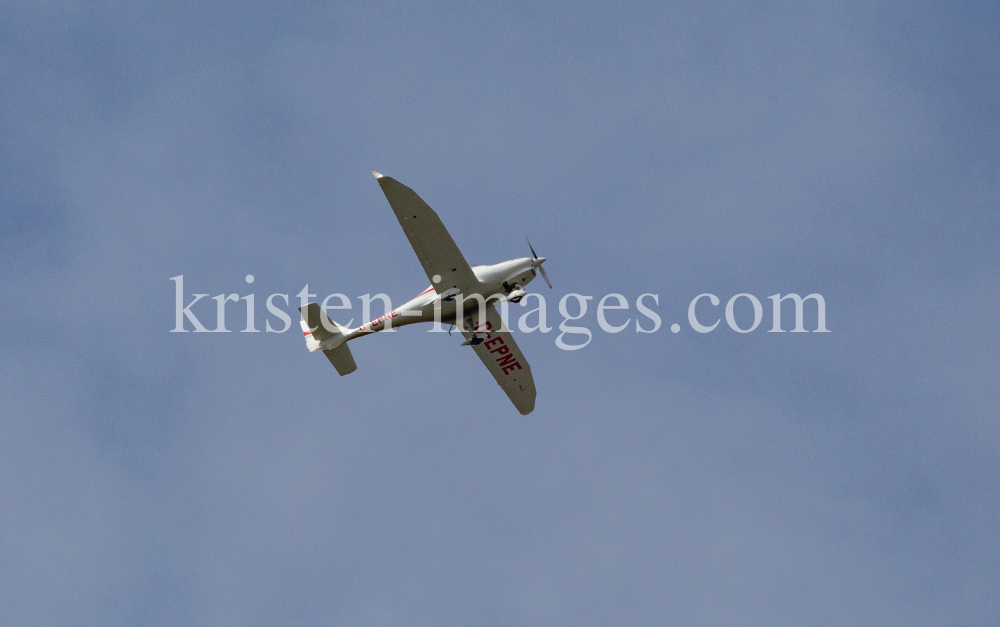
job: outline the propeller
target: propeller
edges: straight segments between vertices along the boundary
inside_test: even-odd
[[[552,285],[548,278],[544,268],[542,264],[545,260],[545,258],[539,258],[535,252],[530,242],[526,236],[526,240],[533,256],[533,260],[536,261],[541,260],[536,266],[533,261],[532,273],[534,274],[536,268],[541,271],[542,277],[548,286],[552,289]]]

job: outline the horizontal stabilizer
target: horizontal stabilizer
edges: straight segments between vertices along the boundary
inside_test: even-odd
[[[341,376],[347,375],[357,369],[352,353],[346,343],[345,333],[349,330],[342,327],[330,319],[318,304],[310,303],[300,309],[303,318],[301,322],[307,345],[310,351],[322,350],[325,355]]]
[[[319,304],[315,303],[309,303],[305,306],[299,308],[302,315],[304,326],[303,330],[315,340],[321,342],[335,335],[342,334],[344,330],[329,318],[323,311]]]
[[[333,349],[323,351],[324,353],[340,375],[343,376],[355,371],[357,367],[352,354],[346,343]]]

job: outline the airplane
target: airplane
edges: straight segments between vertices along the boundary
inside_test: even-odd
[[[503,301],[518,303],[526,294],[524,288],[540,272],[547,285],[553,288],[542,265],[547,259],[537,256],[529,240],[532,257],[509,260],[495,265],[470,267],[439,217],[413,190],[390,177],[373,172],[432,285],[419,295],[395,309],[354,329],[344,327],[331,320],[316,302],[300,307],[302,318],[300,322],[309,352],[322,351],[342,377],[358,369],[346,342],[390,328],[425,322],[436,322],[457,325],[466,340],[463,345],[471,346],[519,412],[525,416],[534,410],[536,391],[530,367],[496,309],[496,303]],[[462,318],[458,319],[460,302]]]

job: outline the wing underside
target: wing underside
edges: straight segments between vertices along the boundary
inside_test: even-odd
[[[437,214],[410,188],[389,177],[376,173],[380,186],[402,227],[413,249],[438,294],[455,287],[466,293],[478,292],[479,281]]]
[[[472,344],[474,350],[519,412],[525,416],[534,410],[536,392],[530,367],[509,331],[498,331],[502,328],[500,315],[495,306],[491,304],[486,306],[485,324],[479,327],[479,316],[475,314],[464,316],[463,334]]]

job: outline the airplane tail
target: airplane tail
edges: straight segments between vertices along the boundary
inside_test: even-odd
[[[329,318],[317,303],[310,303],[300,309],[302,316],[300,324],[303,331],[308,349],[312,352],[321,349],[341,376],[347,375],[357,369],[352,353],[347,345],[345,336],[349,329],[341,326]]]

